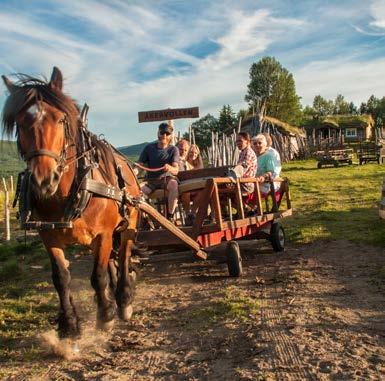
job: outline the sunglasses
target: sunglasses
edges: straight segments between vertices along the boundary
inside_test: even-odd
[[[159,135],[168,135],[166,136],[172,135],[170,134],[172,133],[168,132],[159,131]]]

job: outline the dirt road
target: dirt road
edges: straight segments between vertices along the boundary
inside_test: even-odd
[[[95,332],[89,321],[79,357],[69,361],[47,354],[28,363],[7,363],[9,379],[117,380],[385,380],[385,250],[341,241],[314,243],[310,245],[291,246],[282,254],[273,254],[270,248],[259,243],[247,242],[240,244],[244,259],[244,277],[237,279],[227,277],[226,264],[188,262],[175,260],[171,263],[157,262],[145,266],[137,290],[134,318],[130,324],[117,323],[111,335],[102,335]],[[92,302],[82,296],[82,301]]]

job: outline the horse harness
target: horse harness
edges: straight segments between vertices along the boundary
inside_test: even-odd
[[[37,221],[32,218],[33,206],[33,194],[31,184],[31,172],[28,168],[18,174],[18,178],[15,198],[13,204],[14,208],[19,201],[19,208],[18,217],[22,229],[28,230],[33,229],[57,229],[72,228],[74,220],[80,217],[83,212],[86,208],[92,196],[97,196],[111,199],[117,202],[119,206],[119,211],[123,218],[127,217],[126,203],[135,204],[135,199],[127,194],[125,188],[125,182],[122,172],[122,168],[116,162],[114,154],[119,152],[104,139],[96,138],[87,128],[87,119],[88,105],[85,103],[80,116],[80,126],[79,143],[77,146],[76,158],[67,162],[66,153],[69,143],[69,126],[67,118],[63,120],[65,131],[65,141],[62,151],[60,155],[45,149],[36,150],[25,154],[20,151],[23,159],[27,162],[34,157],[43,155],[54,158],[57,162],[60,174],[67,169],[69,164],[76,162],[76,173],[72,183],[64,212],[64,216],[63,221]],[[117,178],[117,185],[108,184],[106,177],[102,169],[98,164],[99,160],[98,151],[92,140],[97,139],[111,151],[111,155]],[[100,182],[92,178],[92,169],[99,168],[100,172],[107,183]]]

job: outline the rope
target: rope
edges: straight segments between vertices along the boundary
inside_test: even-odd
[[[133,164],[134,165],[146,171],[152,172],[156,172],[161,171],[165,169],[165,166],[164,166],[157,168],[149,168],[142,165],[138,163],[134,162],[132,162]]]

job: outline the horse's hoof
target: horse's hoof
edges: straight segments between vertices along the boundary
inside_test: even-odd
[[[121,309],[121,319],[124,321],[129,321],[131,318],[133,313],[133,309],[132,305],[130,305]]]
[[[98,321],[97,324],[97,329],[107,332],[111,331],[114,325],[114,320],[111,320],[107,322]]]

